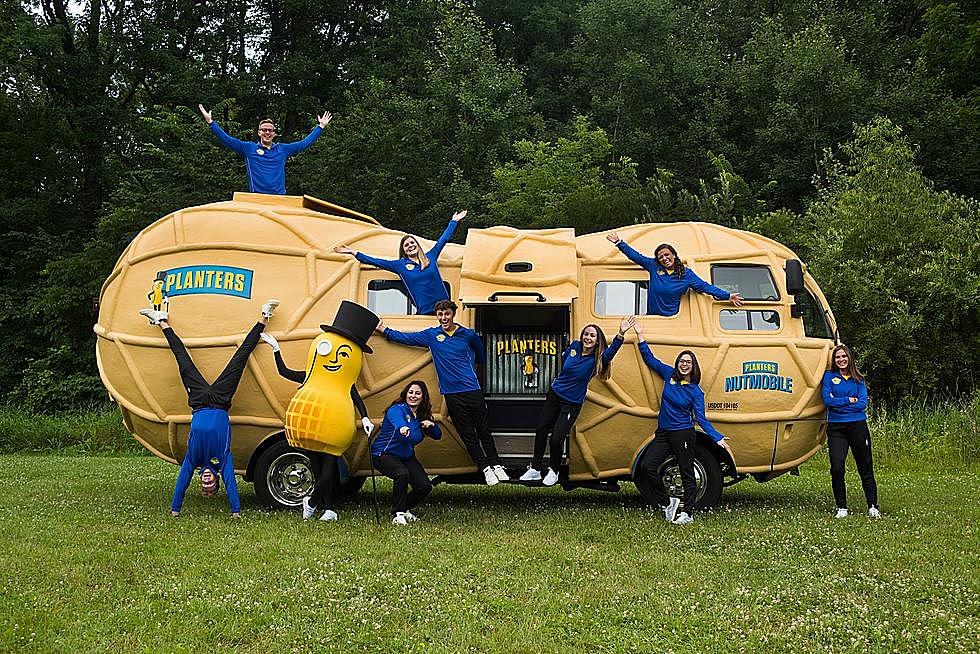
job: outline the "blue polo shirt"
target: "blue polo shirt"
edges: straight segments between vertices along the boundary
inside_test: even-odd
[[[673,316],[678,313],[682,296],[690,289],[712,296],[719,300],[730,300],[730,293],[704,281],[691,270],[686,268],[684,274],[680,276],[669,272],[654,259],[641,254],[620,239],[617,246],[629,259],[649,272],[650,276],[647,305],[647,315]]]
[[[311,146],[323,131],[319,125],[303,140],[290,143],[274,143],[267,148],[258,142],[244,142],[230,136],[222,130],[216,121],[211,121],[210,130],[224,146],[236,152],[244,158],[245,162],[250,191],[255,193],[274,194],[285,194],[285,162],[288,157],[301,152]]]
[[[664,389],[662,395],[658,420],[658,429],[670,431],[689,429],[693,429],[695,420],[702,430],[717,442],[725,437],[716,430],[706,417],[704,395],[702,390],[698,385],[672,379],[674,368],[658,360],[654,355],[645,341],[639,341],[639,350],[646,365],[664,380]]]
[[[430,263],[423,269],[416,261],[406,258],[391,260],[376,258],[359,252],[355,255],[358,261],[399,275],[420,315],[432,315],[435,311],[435,304],[440,301],[449,299],[445,286],[437,265],[437,261],[442,251],[456,230],[459,222],[451,221],[433,247],[425,253]]]
[[[441,395],[448,395],[481,389],[474,368],[474,364],[483,364],[486,358],[482,340],[476,332],[458,324],[451,334],[446,332],[439,326],[412,333],[400,332],[387,327],[383,332],[387,340],[404,345],[429,348],[436,371]]]
[[[823,377],[822,384],[822,398],[828,409],[827,423],[838,423],[855,422],[867,419],[866,411],[868,404],[868,397],[866,384],[853,378],[844,376],[837,371],[826,371]],[[858,401],[852,403],[849,399],[853,397]]]
[[[402,459],[409,459],[414,453],[414,448],[427,436],[436,440],[441,439],[441,430],[437,424],[427,429],[423,429],[420,422],[407,403],[397,403],[387,409],[379,434],[373,443],[371,449],[372,455],[377,457],[383,454],[390,454]],[[404,436],[400,433],[401,427],[409,427],[409,436]]]
[[[562,365],[561,372],[551,385],[551,390],[562,399],[572,404],[582,404],[585,400],[588,384],[596,373],[595,358],[591,355],[582,355],[582,345],[580,341],[573,341],[566,349],[562,356]],[[611,361],[622,345],[623,339],[618,334],[602,353],[601,357],[607,364]]]

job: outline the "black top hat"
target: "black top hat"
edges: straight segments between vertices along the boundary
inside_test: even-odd
[[[337,333],[354,341],[364,352],[369,354],[374,351],[366,344],[369,338],[380,321],[379,317],[364,307],[351,301],[343,300],[332,325],[320,324],[322,331]]]

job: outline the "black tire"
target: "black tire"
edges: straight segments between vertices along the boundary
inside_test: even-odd
[[[263,452],[256,464],[253,482],[256,496],[263,505],[271,509],[297,509],[301,507],[302,499],[312,491],[315,479],[309,459],[305,453],[289,445],[286,441],[282,440],[275,443]]]
[[[698,511],[709,509],[716,505],[720,499],[722,491],[722,477],[720,465],[712,452],[704,444],[696,443],[694,457],[694,467],[697,486],[697,491],[695,507]],[[675,496],[679,498],[683,496],[682,482],[679,469],[674,456],[670,456],[660,467],[659,472],[661,480],[669,495]],[[649,490],[650,483],[645,483],[643,479],[634,479],[635,483],[647,502],[653,504],[655,500]],[[636,468],[638,475],[644,468],[644,462],[642,458]],[[644,459],[650,452],[649,447],[643,454]]]

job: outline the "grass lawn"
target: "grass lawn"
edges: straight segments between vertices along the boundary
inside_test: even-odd
[[[94,457],[3,455],[0,494],[0,651],[197,651],[200,647],[250,652],[362,651],[621,652],[762,651],[821,652],[976,652],[980,646],[980,548],[977,471],[878,470],[883,520],[867,519],[856,471],[849,469],[849,496],[856,515],[835,521],[825,460],[806,465],[800,478],[785,476],[764,485],[749,480],[726,491],[721,506],[687,527],[672,527],[644,508],[631,484],[619,494],[513,487],[437,487],[418,513],[423,522],[404,528],[375,524],[369,486],[340,510],[340,523],[303,523],[297,514],[259,511],[251,486],[242,483],[243,521],[231,520],[224,495],[205,500],[193,484],[179,519],[167,515],[177,468],[147,456]],[[384,517],[391,485],[379,482]]]

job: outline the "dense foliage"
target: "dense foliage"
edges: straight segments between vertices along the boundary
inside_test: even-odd
[[[62,408],[100,397],[92,344],[93,300],[121,249],[149,222],[180,207],[224,199],[244,184],[243,166],[209,136],[195,108],[202,101],[231,134],[248,137],[261,117],[272,116],[286,141],[305,134],[325,108],[336,116],[324,138],[288,166],[288,192],[315,195],[375,215],[390,226],[432,236],[454,207],[470,207],[478,222],[534,226],[570,225],[583,232],[638,221],[705,220],[764,232],[796,248],[813,269],[879,394],[963,393],[976,387],[971,371],[980,365],[980,304],[977,197],[980,192],[980,97],[976,78],[980,11],[973,4],[928,0],[877,2],[790,0],[541,0],[362,2],[291,0],[143,1],[0,0],[8,18],[0,42],[0,119],[9,127],[0,179],[0,245],[7,255],[0,265],[0,380],[7,396],[34,408]]]

